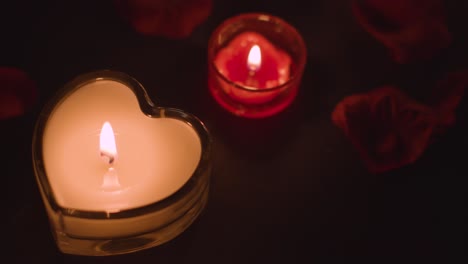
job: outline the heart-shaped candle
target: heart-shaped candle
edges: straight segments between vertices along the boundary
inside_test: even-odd
[[[61,94],[44,110],[37,124],[33,145],[34,165],[37,178],[60,249],[66,253],[86,255],[105,255],[129,252],[160,244],[174,237],[193,221],[204,206],[208,187],[210,138],[204,125],[195,117],[178,109],[155,107],[142,86],[135,80],[124,73],[109,71],[100,71],[81,76],[69,83]],[[95,240],[105,240],[96,251]]]

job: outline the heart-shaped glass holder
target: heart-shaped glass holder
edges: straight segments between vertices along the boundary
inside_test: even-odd
[[[180,234],[193,223],[204,209],[208,199],[209,185],[211,170],[211,137],[205,125],[196,117],[179,109],[158,107],[152,102],[143,86],[136,80],[125,73],[108,70],[103,70],[80,75],[65,85],[44,108],[38,118],[33,136],[32,148],[34,172],[45,207],[53,236],[60,251],[67,254],[97,256],[124,254],[150,248],[168,242]],[[80,158],[80,151],[69,149],[67,144],[57,145],[66,141],[70,134],[80,135],[82,127],[65,119],[58,109],[68,108],[76,118],[87,111],[87,117],[76,121],[89,124],[100,115],[116,115],[116,123],[130,124],[127,128],[152,137],[146,126],[139,128],[132,124],[138,117],[126,116],[126,108],[120,101],[112,111],[92,111],[93,102],[117,96],[124,89],[110,88],[104,99],[97,94],[87,98],[84,104],[73,105],[70,98],[78,96],[81,88],[102,84],[129,88],[130,94],[122,96],[119,100],[136,100],[139,108],[134,111],[142,115],[145,124],[158,120],[163,124],[169,123],[182,129],[178,132],[170,133],[170,129],[160,128],[167,135],[175,137],[189,133],[200,140],[193,144],[195,151],[185,149],[191,141],[185,139],[173,140],[175,148],[173,152],[167,145],[164,153],[145,163],[150,167],[162,167],[164,172],[168,171],[168,175],[156,175],[146,178],[138,179],[143,174],[148,174],[148,170],[135,165],[135,173],[126,181],[133,181],[130,191],[105,192],[82,189],[87,184],[92,187],[93,179],[87,173],[102,165],[102,160],[87,167],[83,165],[89,157]],[[173,180],[171,172],[185,169],[185,179]],[[141,146],[154,144],[146,141],[143,136],[129,141],[141,141]],[[104,203],[101,199],[115,203],[107,210],[101,209]],[[75,144],[80,148],[86,149],[86,139]],[[162,187],[152,187],[156,179],[162,179]],[[73,166],[65,165],[68,160],[64,155],[72,157]],[[131,159],[136,164],[146,157]],[[134,148],[139,143],[130,143],[128,148]],[[49,130],[59,129],[52,137]],[[197,153],[188,158],[178,158],[193,153]],[[170,144],[163,140],[159,140],[160,145]],[[118,195],[127,192],[127,197]],[[158,123],[154,127],[164,127]],[[190,166],[184,163],[192,161]],[[92,142],[96,136],[94,131]],[[61,170],[64,166],[66,174]],[[71,131],[67,126],[74,127]],[[123,173],[128,173],[127,167]],[[52,150],[57,151],[54,155]]]

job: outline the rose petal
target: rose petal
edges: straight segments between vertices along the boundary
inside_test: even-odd
[[[16,68],[0,67],[0,119],[5,119],[20,116],[33,107],[37,99],[37,89],[35,83],[30,79],[26,73]]]
[[[464,69],[456,72],[452,72],[447,74],[443,79],[439,81],[432,91],[431,95],[427,103],[438,110],[441,115],[441,118],[447,121],[453,121],[446,124],[449,124],[455,121],[453,114],[461,101],[464,94],[465,90],[468,86],[468,70]]]
[[[423,1],[413,0],[352,0],[352,10],[359,24],[390,50],[394,60],[400,63],[405,63],[420,60],[424,60],[430,58],[445,48],[449,46],[452,40],[452,36],[448,30],[446,23],[444,3],[440,0],[427,0]]]
[[[137,32],[146,35],[158,35],[170,38],[181,38],[188,37],[198,25],[205,21],[210,14],[212,9],[212,0],[114,0],[118,12],[126,19],[130,22]]]
[[[416,161],[426,148],[432,135],[435,119],[432,109],[412,100],[395,87],[386,86],[371,91],[365,94],[350,95],[338,103],[332,114],[332,120],[345,134],[356,148],[363,159],[370,172],[377,173],[384,172]]]

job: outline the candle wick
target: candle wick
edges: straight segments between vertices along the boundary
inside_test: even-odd
[[[106,158],[106,163],[107,163],[111,166],[112,166],[115,160],[115,156],[111,154],[104,151],[101,151],[100,156]]]

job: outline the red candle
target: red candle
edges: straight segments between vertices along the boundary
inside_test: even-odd
[[[208,50],[208,58],[210,63],[209,74],[209,88],[214,98],[221,106],[235,115],[252,118],[259,118],[274,115],[289,106],[296,96],[306,59],[306,50],[302,38],[294,28],[281,19],[270,15],[253,13],[240,15],[227,20],[216,29],[210,38]]]
[[[252,93],[251,90],[272,88],[282,85],[288,81],[290,75],[291,57],[282,50],[277,48],[264,37],[254,32],[246,32],[238,35],[235,39],[230,42],[228,46],[220,50],[215,59],[214,63],[220,73],[233,82],[250,90],[243,90],[231,85],[222,85],[222,89],[235,100],[241,102],[249,104],[257,104],[264,103],[273,99],[280,91],[276,90],[260,93]]]

